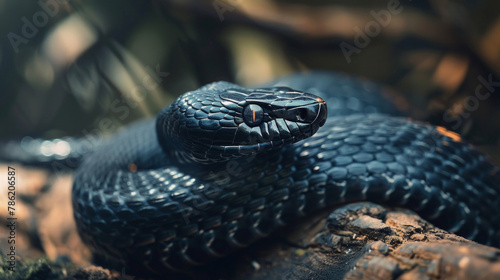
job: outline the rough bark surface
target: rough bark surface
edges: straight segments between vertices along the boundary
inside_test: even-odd
[[[478,244],[447,232],[433,226],[409,210],[389,210],[379,205],[371,203],[359,203],[346,205],[335,210],[324,220],[320,221],[321,227],[319,231],[304,231],[294,236],[292,233],[290,242],[300,242],[299,238],[306,242],[303,249],[290,247],[282,252],[275,251],[255,261],[264,265],[243,279],[415,279],[500,279],[500,250]],[[302,223],[312,223],[311,219]],[[300,232],[300,228],[294,229]]]

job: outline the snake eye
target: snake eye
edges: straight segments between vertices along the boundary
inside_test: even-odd
[[[248,125],[252,126],[256,126],[260,124],[262,122],[263,116],[263,109],[259,106],[254,104],[250,104],[252,105],[249,105],[244,109],[243,114],[244,119]]]

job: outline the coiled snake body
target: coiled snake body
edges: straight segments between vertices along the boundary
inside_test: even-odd
[[[438,226],[479,242],[498,246],[500,238],[499,193],[498,182],[493,175],[495,169],[484,156],[443,129],[379,113],[397,114],[396,107],[381,97],[381,88],[371,83],[352,78],[320,72],[296,74],[277,81],[271,85],[287,86],[313,94],[306,94],[284,87],[250,90],[228,83],[215,83],[184,95],[160,113],[158,119],[142,122],[115,136],[111,141],[86,158],[78,170],[73,187],[73,202],[76,221],[82,238],[100,254],[156,272],[187,269],[191,266],[206,264],[268,235],[278,227],[289,223],[311,211],[337,204],[363,200],[410,208]],[[328,119],[325,124],[326,114],[325,100],[328,105]]]

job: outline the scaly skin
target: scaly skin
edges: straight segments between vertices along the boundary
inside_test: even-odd
[[[342,85],[337,89],[345,92],[334,97],[340,102],[366,95],[378,102],[385,111],[395,111],[388,102],[380,98],[379,88],[369,83],[366,87],[354,79],[347,82],[332,74],[327,83],[314,88],[315,94],[322,94],[329,106],[329,117],[326,123],[314,136],[283,148],[214,164],[180,164],[175,156],[165,154],[155,135],[155,121],[151,120],[132,126],[87,158],[77,172],[73,192],[73,202],[78,229],[85,242],[91,245],[97,252],[125,263],[138,270],[146,269],[156,273],[171,270],[187,270],[194,265],[203,265],[232,252],[270,234],[279,226],[291,223],[299,217],[318,209],[348,202],[367,201],[410,208],[438,226],[482,243],[498,246],[500,219],[497,209],[500,204],[498,182],[495,178],[496,168],[481,154],[460,140],[458,136],[443,129],[381,114],[356,114],[349,116],[335,116],[327,96],[332,93],[332,84]],[[311,88],[306,83],[317,75],[295,75],[294,84],[302,82],[305,88]],[[362,112],[368,105],[363,100],[351,100],[352,105]],[[328,74],[318,73],[321,82],[328,78]],[[356,95],[346,97],[341,95],[352,90]]]

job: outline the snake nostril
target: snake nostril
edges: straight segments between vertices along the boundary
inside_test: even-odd
[[[308,114],[308,110],[304,108],[298,110],[297,119],[299,121],[305,121],[307,118]]]

